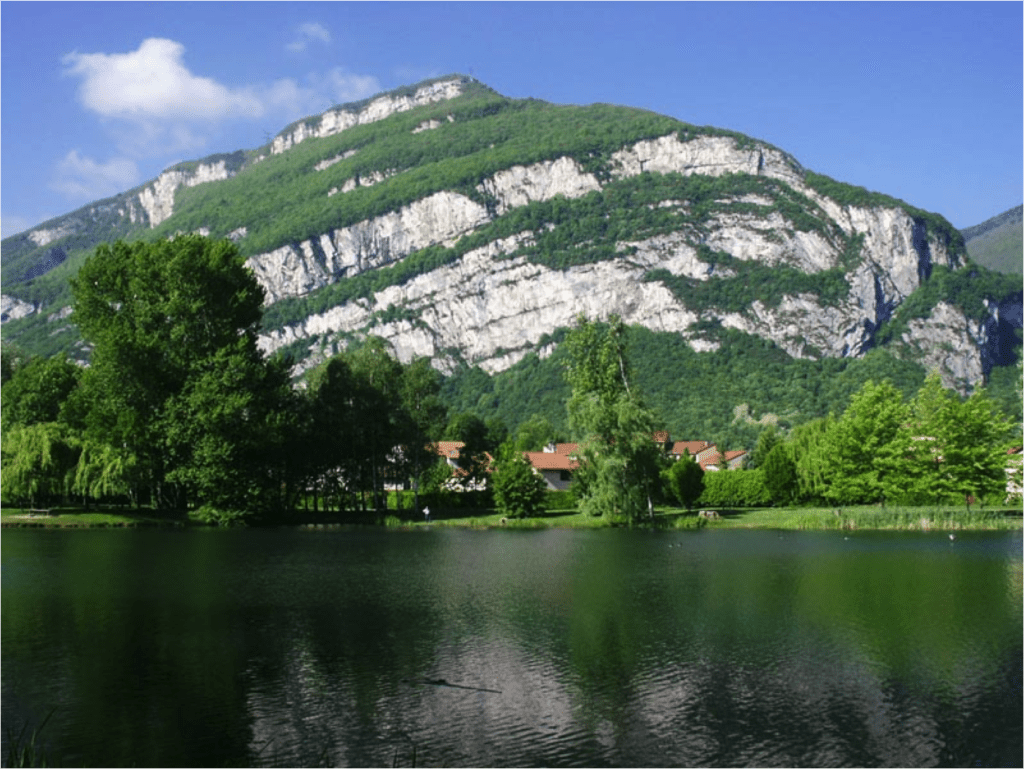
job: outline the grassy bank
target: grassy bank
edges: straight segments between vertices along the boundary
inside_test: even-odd
[[[69,507],[46,510],[33,510],[21,508],[0,508],[0,524],[5,528],[126,528],[160,526],[180,526],[185,524],[180,517],[145,509],[141,510],[92,508],[90,509]]]
[[[674,529],[885,530],[1010,530],[1022,528],[1021,508],[1008,507],[966,510],[962,507],[898,507],[858,506],[840,509],[791,507],[778,508],[718,509],[717,517],[703,518],[679,508],[658,508],[653,524],[657,528]],[[524,519],[509,519],[494,510],[436,510],[429,524],[405,511],[400,516],[392,513],[376,520],[388,528],[409,530],[430,527],[533,529],[552,528],[597,529],[620,525],[603,518],[595,518],[570,509],[548,511],[538,516]],[[60,508],[47,511],[5,508],[0,511],[0,523],[4,527],[87,528],[116,528],[191,525],[183,517],[150,510]],[[295,524],[312,526],[367,525],[371,520],[337,513],[318,515],[305,513],[296,517]],[[277,521],[286,524],[290,517],[284,516]]]
[[[658,508],[653,526],[669,529],[707,528],[712,529],[847,530],[1010,530],[1022,528],[1021,509],[1010,507],[967,511],[962,507],[897,507],[860,506],[841,509],[789,507],[780,508],[724,509],[716,510],[717,517],[703,518],[679,508]],[[504,518],[499,514],[487,511],[478,511],[474,514],[436,515],[429,525],[435,527],[497,528],[533,529],[542,528],[608,528],[614,525],[606,519],[587,516],[572,510],[560,510],[521,520]],[[418,528],[428,524],[420,521],[402,521],[393,517],[385,522],[392,527]]]
[[[1021,509],[1009,507],[967,510],[963,507],[901,507],[856,506],[847,508],[758,508],[746,510],[719,510],[720,518],[709,522],[709,526],[716,528],[780,529],[799,530],[1005,530],[1022,528]]]

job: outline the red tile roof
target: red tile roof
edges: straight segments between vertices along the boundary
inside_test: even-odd
[[[524,452],[524,455],[534,468],[540,470],[563,470],[570,471],[579,468],[579,462],[568,455],[568,453],[534,452]]]
[[[670,452],[674,455],[680,456],[685,452],[693,456],[695,456],[713,445],[705,441],[675,441]]]

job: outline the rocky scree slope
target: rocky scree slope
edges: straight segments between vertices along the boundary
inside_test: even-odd
[[[882,342],[898,355],[940,370],[947,383],[965,391],[982,381],[990,367],[1005,363],[1021,320],[1021,294],[969,263],[962,238],[945,220],[894,199],[838,183],[808,171],[782,150],[732,132],[692,125],[638,110],[602,105],[571,107],[504,98],[470,78],[453,75],[331,110],[288,127],[263,148],[176,166],[150,183],[3,241],[5,336],[37,343],[44,339],[75,339],[65,280],[98,242],[196,232],[235,240],[268,295],[262,347],[294,355],[300,372],[368,333],[389,339],[402,361],[428,355],[444,371],[465,363],[495,374],[510,367],[581,313],[598,319],[617,313],[625,322],[683,336],[697,350],[717,349],[723,328],[770,339],[794,358],[858,356]]]

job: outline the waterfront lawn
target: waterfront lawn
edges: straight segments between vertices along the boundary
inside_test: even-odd
[[[1022,528],[1021,507],[973,508],[969,511],[963,506],[882,507],[873,505],[836,508],[804,508],[800,507],[758,508],[738,510],[719,510],[720,518],[709,521],[709,528],[746,528],[803,530],[856,529],[881,530],[1001,530]]]
[[[1022,528],[1021,508],[1004,507],[967,510],[963,507],[901,507],[855,506],[844,508],[816,508],[794,507],[738,509],[717,509],[718,518],[703,519],[680,508],[658,508],[655,517],[655,526],[661,528],[822,530],[1004,530]],[[428,524],[422,521],[405,522],[400,525],[479,528],[608,528],[611,524],[606,519],[588,516],[571,509],[552,511],[527,519],[505,519],[499,514],[488,511],[454,512],[450,515],[443,511]]]
[[[162,526],[180,524],[180,518],[149,509],[137,510],[93,506],[89,509],[78,507],[66,507],[54,508],[48,511],[34,511],[29,509],[7,507],[0,509],[0,524],[6,527],[20,526],[29,527],[64,528],[92,528],[154,526]]]

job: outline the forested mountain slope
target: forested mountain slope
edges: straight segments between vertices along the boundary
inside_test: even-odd
[[[116,239],[157,239],[188,231],[235,240],[267,293],[261,347],[293,355],[299,373],[343,348],[349,340],[373,334],[389,340],[403,361],[426,355],[445,373],[478,370],[492,375],[550,354],[559,335],[580,313],[597,319],[616,313],[627,323],[661,335],[680,352],[664,377],[686,379],[682,361],[691,355],[766,344],[782,361],[816,363],[856,359],[881,346],[890,360],[941,372],[947,384],[968,391],[1014,360],[1021,326],[1021,283],[969,262],[963,238],[946,220],[898,200],[816,175],[776,147],[727,130],[696,126],[649,112],[607,105],[569,106],[506,98],[469,77],[447,76],[337,108],[291,125],[263,147],[176,165],[151,182],[2,241],[4,338],[36,353],[77,350],[67,282],[99,243]]]
[[[967,228],[962,231],[970,257],[979,264],[999,272],[1021,274],[1024,270],[1024,210],[1024,206],[1017,206],[980,224]]]

